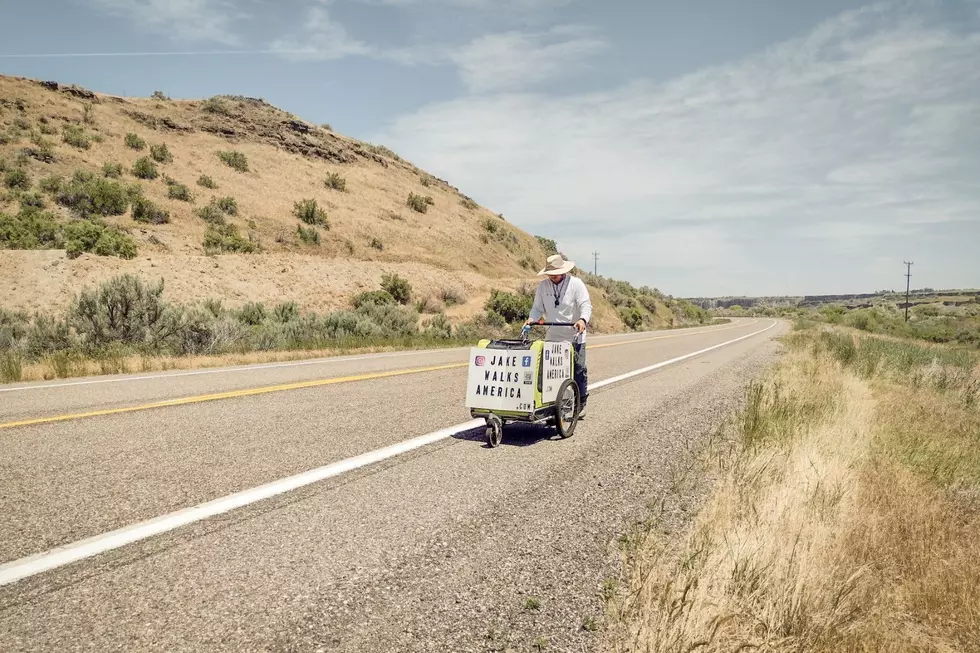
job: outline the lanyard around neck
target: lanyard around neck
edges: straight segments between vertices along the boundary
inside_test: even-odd
[[[565,287],[566,282],[569,280],[566,276],[559,284],[554,284],[552,281],[552,288],[556,309],[560,304],[562,298],[563,298]]]

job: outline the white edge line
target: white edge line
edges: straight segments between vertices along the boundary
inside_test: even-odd
[[[259,486],[102,534],[71,543],[0,565],[0,586],[4,585],[120,547],[314,483],[387,459],[450,437],[462,431],[478,427],[485,422],[481,419],[475,419],[427,434]],[[778,322],[774,323],[762,330],[713,346],[592,384],[590,390],[607,386],[735,343],[763,333],[777,326]]]
[[[9,387],[0,387],[0,393],[35,391],[67,387],[129,382],[253,371],[291,367],[297,367],[326,364],[430,354],[449,353],[467,351],[467,346],[435,349],[388,352],[331,357],[322,357],[314,359],[227,367],[199,370],[183,371],[133,376],[122,376],[110,378],[68,381],[63,382]],[[624,338],[631,336],[640,336],[655,332],[626,334],[613,334],[598,337],[603,339]],[[708,333],[713,331],[699,331],[688,333],[682,333],[675,337]],[[758,321],[756,320],[744,326],[748,326]]]

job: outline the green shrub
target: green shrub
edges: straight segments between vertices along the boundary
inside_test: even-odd
[[[57,194],[60,190],[63,182],[63,178],[57,175],[53,175],[42,179],[39,183],[39,188],[44,192],[53,195]]]
[[[528,318],[533,302],[533,295],[522,293],[516,294],[505,291],[494,289],[483,308],[489,313],[494,313],[500,316],[508,323],[523,322]]]
[[[442,340],[448,340],[452,338],[452,325],[444,314],[440,313],[435,316],[423,324],[423,333],[425,336]]]
[[[228,166],[240,172],[248,172],[249,168],[246,155],[237,151],[219,151],[217,154],[220,159]]]
[[[222,225],[226,224],[224,212],[219,208],[213,199],[208,205],[201,207],[195,211],[196,215],[206,222],[213,225]]]
[[[539,236],[535,236],[535,237],[542,248],[548,256],[558,253],[556,241],[545,237]]]
[[[475,201],[468,197],[462,197],[461,200],[461,205],[466,209],[471,211],[480,207]]]
[[[70,209],[77,215],[82,217],[118,215],[123,215],[129,209],[130,199],[128,189],[118,182],[103,178],[97,178],[87,171],[76,171],[72,181],[61,186],[56,197],[57,203]]]
[[[81,149],[89,149],[91,145],[91,139],[86,133],[82,126],[73,124],[68,124],[63,127],[62,136],[64,142],[74,147]]]
[[[464,303],[466,300],[465,294],[461,291],[455,288],[448,287],[440,290],[439,295],[440,300],[447,306],[452,306]]]
[[[238,210],[237,201],[231,196],[214,199],[213,201],[217,208],[224,213],[230,215],[238,215]]]
[[[197,184],[202,187],[209,189],[217,189],[218,187],[211,177],[206,175],[202,175],[197,179]]]
[[[397,303],[395,299],[391,294],[384,290],[379,290],[375,291],[366,291],[355,295],[352,299],[352,305],[356,308],[360,308],[364,305],[369,303],[376,304],[389,304],[393,305]]]
[[[21,195],[20,200],[20,206],[22,211],[27,211],[44,209],[46,205],[45,199],[40,193],[34,192],[29,192]]]
[[[147,157],[141,157],[135,161],[132,168],[132,174],[136,177],[141,179],[150,180],[156,179],[159,175],[157,167],[154,161]]]
[[[169,212],[160,207],[150,200],[144,197],[140,196],[134,199],[132,205],[132,216],[134,221],[149,224],[164,224],[170,222],[170,217]]]
[[[399,304],[406,305],[411,301],[412,293],[412,288],[408,280],[403,278],[396,274],[383,274],[381,284],[382,290],[388,293]]]
[[[202,104],[202,108],[205,112],[227,116],[231,114],[230,109],[226,101],[216,96],[205,100]]]
[[[132,237],[116,228],[107,226],[87,220],[76,220],[65,225],[64,230],[66,245],[66,251],[69,258],[76,258],[85,252],[90,252],[100,256],[114,256],[125,259],[133,259],[137,253],[137,246]]]
[[[123,167],[121,163],[115,162],[108,162],[103,165],[103,176],[107,178],[120,178],[123,174]]]
[[[150,146],[150,155],[155,162],[162,163],[172,163],[173,158],[166,144],[160,144]]]
[[[346,192],[346,180],[338,173],[334,172],[328,174],[324,182],[326,187],[332,189],[343,192]]]
[[[484,219],[483,225],[486,232],[490,234],[496,234],[502,230],[501,224],[497,221],[491,218]]]
[[[34,210],[22,210],[18,215],[10,215],[0,212],[0,247],[7,249],[52,249],[61,248],[63,241],[62,231],[53,214]]]
[[[54,144],[49,140],[44,138],[36,134],[31,137],[33,147],[24,148],[23,153],[43,163],[51,163],[55,161],[55,157]]]
[[[168,198],[186,202],[193,202],[193,197],[189,188],[189,187],[184,184],[178,183],[174,183],[169,185],[168,186]]]
[[[407,200],[407,205],[413,210],[420,213],[426,213],[429,205],[434,205],[434,200],[429,196],[422,196],[414,193],[410,193]]]
[[[19,353],[12,351],[2,351],[0,354],[0,382],[6,383],[19,382],[22,378],[22,361]]]
[[[203,244],[205,252],[209,254],[225,252],[252,253],[257,249],[255,243],[241,236],[236,225],[230,224],[210,225],[206,231]]]
[[[146,148],[146,141],[134,133],[127,133],[125,137],[125,144],[130,148],[139,151],[141,151]]]
[[[293,212],[296,217],[303,222],[310,225],[322,226],[329,230],[329,225],[325,211],[318,206],[315,199],[305,199],[295,203]]]
[[[302,243],[319,245],[321,241],[320,233],[313,227],[303,227],[300,223],[297,226],[297,234]]]
[[[237,312],[237,317],[240,322],[247,325],[254,326],[261,324],[266,319],[267,313],[266,309],[263,303],[259,302],[248,302]]]
[[[163,281],[151,286],[144,284],[140,278],[132,275],[122,275],[104,282],[95,290],[83,289],[73,302],[68,313],[70,323],[77,331],[85,348],[93,350],[119,343],[131,344],[144,343],[157,344],[177,330],[180,313],[161,299],[164,286]]]
[[[29,190],[32,184],[29,176],[26,171],[20,168],[13,168],[6,171],[4,178],[4,183],[7,188],[19,190]]]
[[[295,301],[291,301],[279,303],[273,310],[273,315],[276,321],[283,323],[287,323],[297,319],[300,317],[299,308]]]
[[[431,186],[431,180],[429,176],[425,175],[421,175],[420,178],[420,182],[422,186],[427,188]]]
[[[640,329],[643,324],[643,313],[638,309],[634,307],[629,308],[621,308],[619,312],[621,318],[624,324],[633,331]]]

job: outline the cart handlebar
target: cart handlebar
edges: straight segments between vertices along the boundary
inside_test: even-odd
[[[537,326],[574,327],[576,323],[570,322],[534,322],[529,324],[525,324],[521,332],[522,339],[527,340],[527,337],[532,327]],[[578,341],[582,334],[576,334],[576,341]]]

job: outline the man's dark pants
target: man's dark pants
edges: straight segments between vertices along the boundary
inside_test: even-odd
[[[575,355],[574,360],[574,378],[580,390],[580,402],[583,408],[588,398],[588,378],[585,343],[573,343]]]

